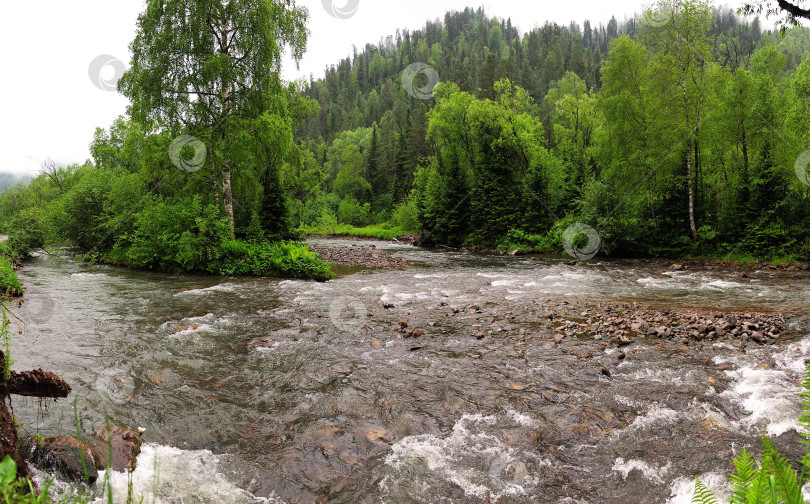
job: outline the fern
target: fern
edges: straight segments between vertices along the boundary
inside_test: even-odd
[[[772,504],[772,499],[768,496],[769,488],[769,476],[767,472],[761,469],[759,469],[754,480],[753,480],[746,497],[745,504]]]
[[[692,499],[692,504],[719,504],[717,499],[707,487],[701,482],[699,478],[696,478],[695,485],[695,492]]]
[[[808,363],[802,384],[804,390],[800,393],[802,413],[799,422],[804,431],[802,443],[809,447],[801,462],[802,466],[801,474],[794,468],[792,462],[783,456],[767,436],[762,436],[762,457],[758,467],[755,461],[745,449],[733,460],[735,471],[730,474],[732,492],[730,504],[805,504],[802,492],[805,469],[810,468],[810,361]],[[697,478],[692,503],[717,503],[716,499],[703,483]]]
[[[731,472],[730,476],[732,487],[731,504],[748,504],[748,494],[757,476],[757,470],[754,461],[746,449],[744,449],[734,460],[734,466],[737,474]]]

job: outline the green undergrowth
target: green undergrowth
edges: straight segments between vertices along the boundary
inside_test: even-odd
[[[11,250],[6,244],[0,244],[0,294],[7,296],[15,296],[20,295],[24,292],[22,286],[18,279],[13,266],[13,255]]]
[[[403,228],[386,224],[379,224],[362,227],[355,227],[350,225],[333,223],[332,225],[326,224],[322,224],[314,226],[302,226],[299,230],[300,233],[308,235],[341,235],[361,237],[374,238],[385,240],[392,240],[409,233]]]
[[[216,246],[185,246],[181,243],[169,244],[162,248],[132,246],[127,248],[116,246],[109,252],[102,254],[86,254],[79,257],[90,261],[146,269],[172,271],[203,272],[221,275],[247,275],[310,279],[324,281],[333,278],[331,264],[323,260],[305,244],[287,241],[271,242],[254,242],[237,239],[223,241]]]

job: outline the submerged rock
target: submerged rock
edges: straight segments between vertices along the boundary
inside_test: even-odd
[[[131,430],[120,426],[103,426],[98,431],[92,446],[97,469],[104,469],[110,467],[116,471],[123,472],[130,468],[134,469],[136,465],[136,460],[141,448],[141,437]]]
[[[54,471],[73,481],[80,482],[94,483],[98,478],[98,463],[94,454],[88,446],[75,438],[61,437],[54,437],[35,442],[30,459],[33,464],[41,468]]]

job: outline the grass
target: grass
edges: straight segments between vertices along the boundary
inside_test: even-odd
[[[361,227],[356,227],[344,224],[339,224],[332,226],[302,226],[299,230],[300,233],[311,235],[341,235],[392,240],[410,232],[403,228],[386,224],[378,224]]]

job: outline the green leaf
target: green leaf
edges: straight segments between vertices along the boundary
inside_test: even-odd
[[[691,502],[694,504],[718,504],[718,500],[706,486],[701,482],[699,478],[696,478],[695,485],[695,492]]]
[[[13,483],[16,478],[16,464],[9,455],[6,455],[0,463],[0,485],[7,486]]]

